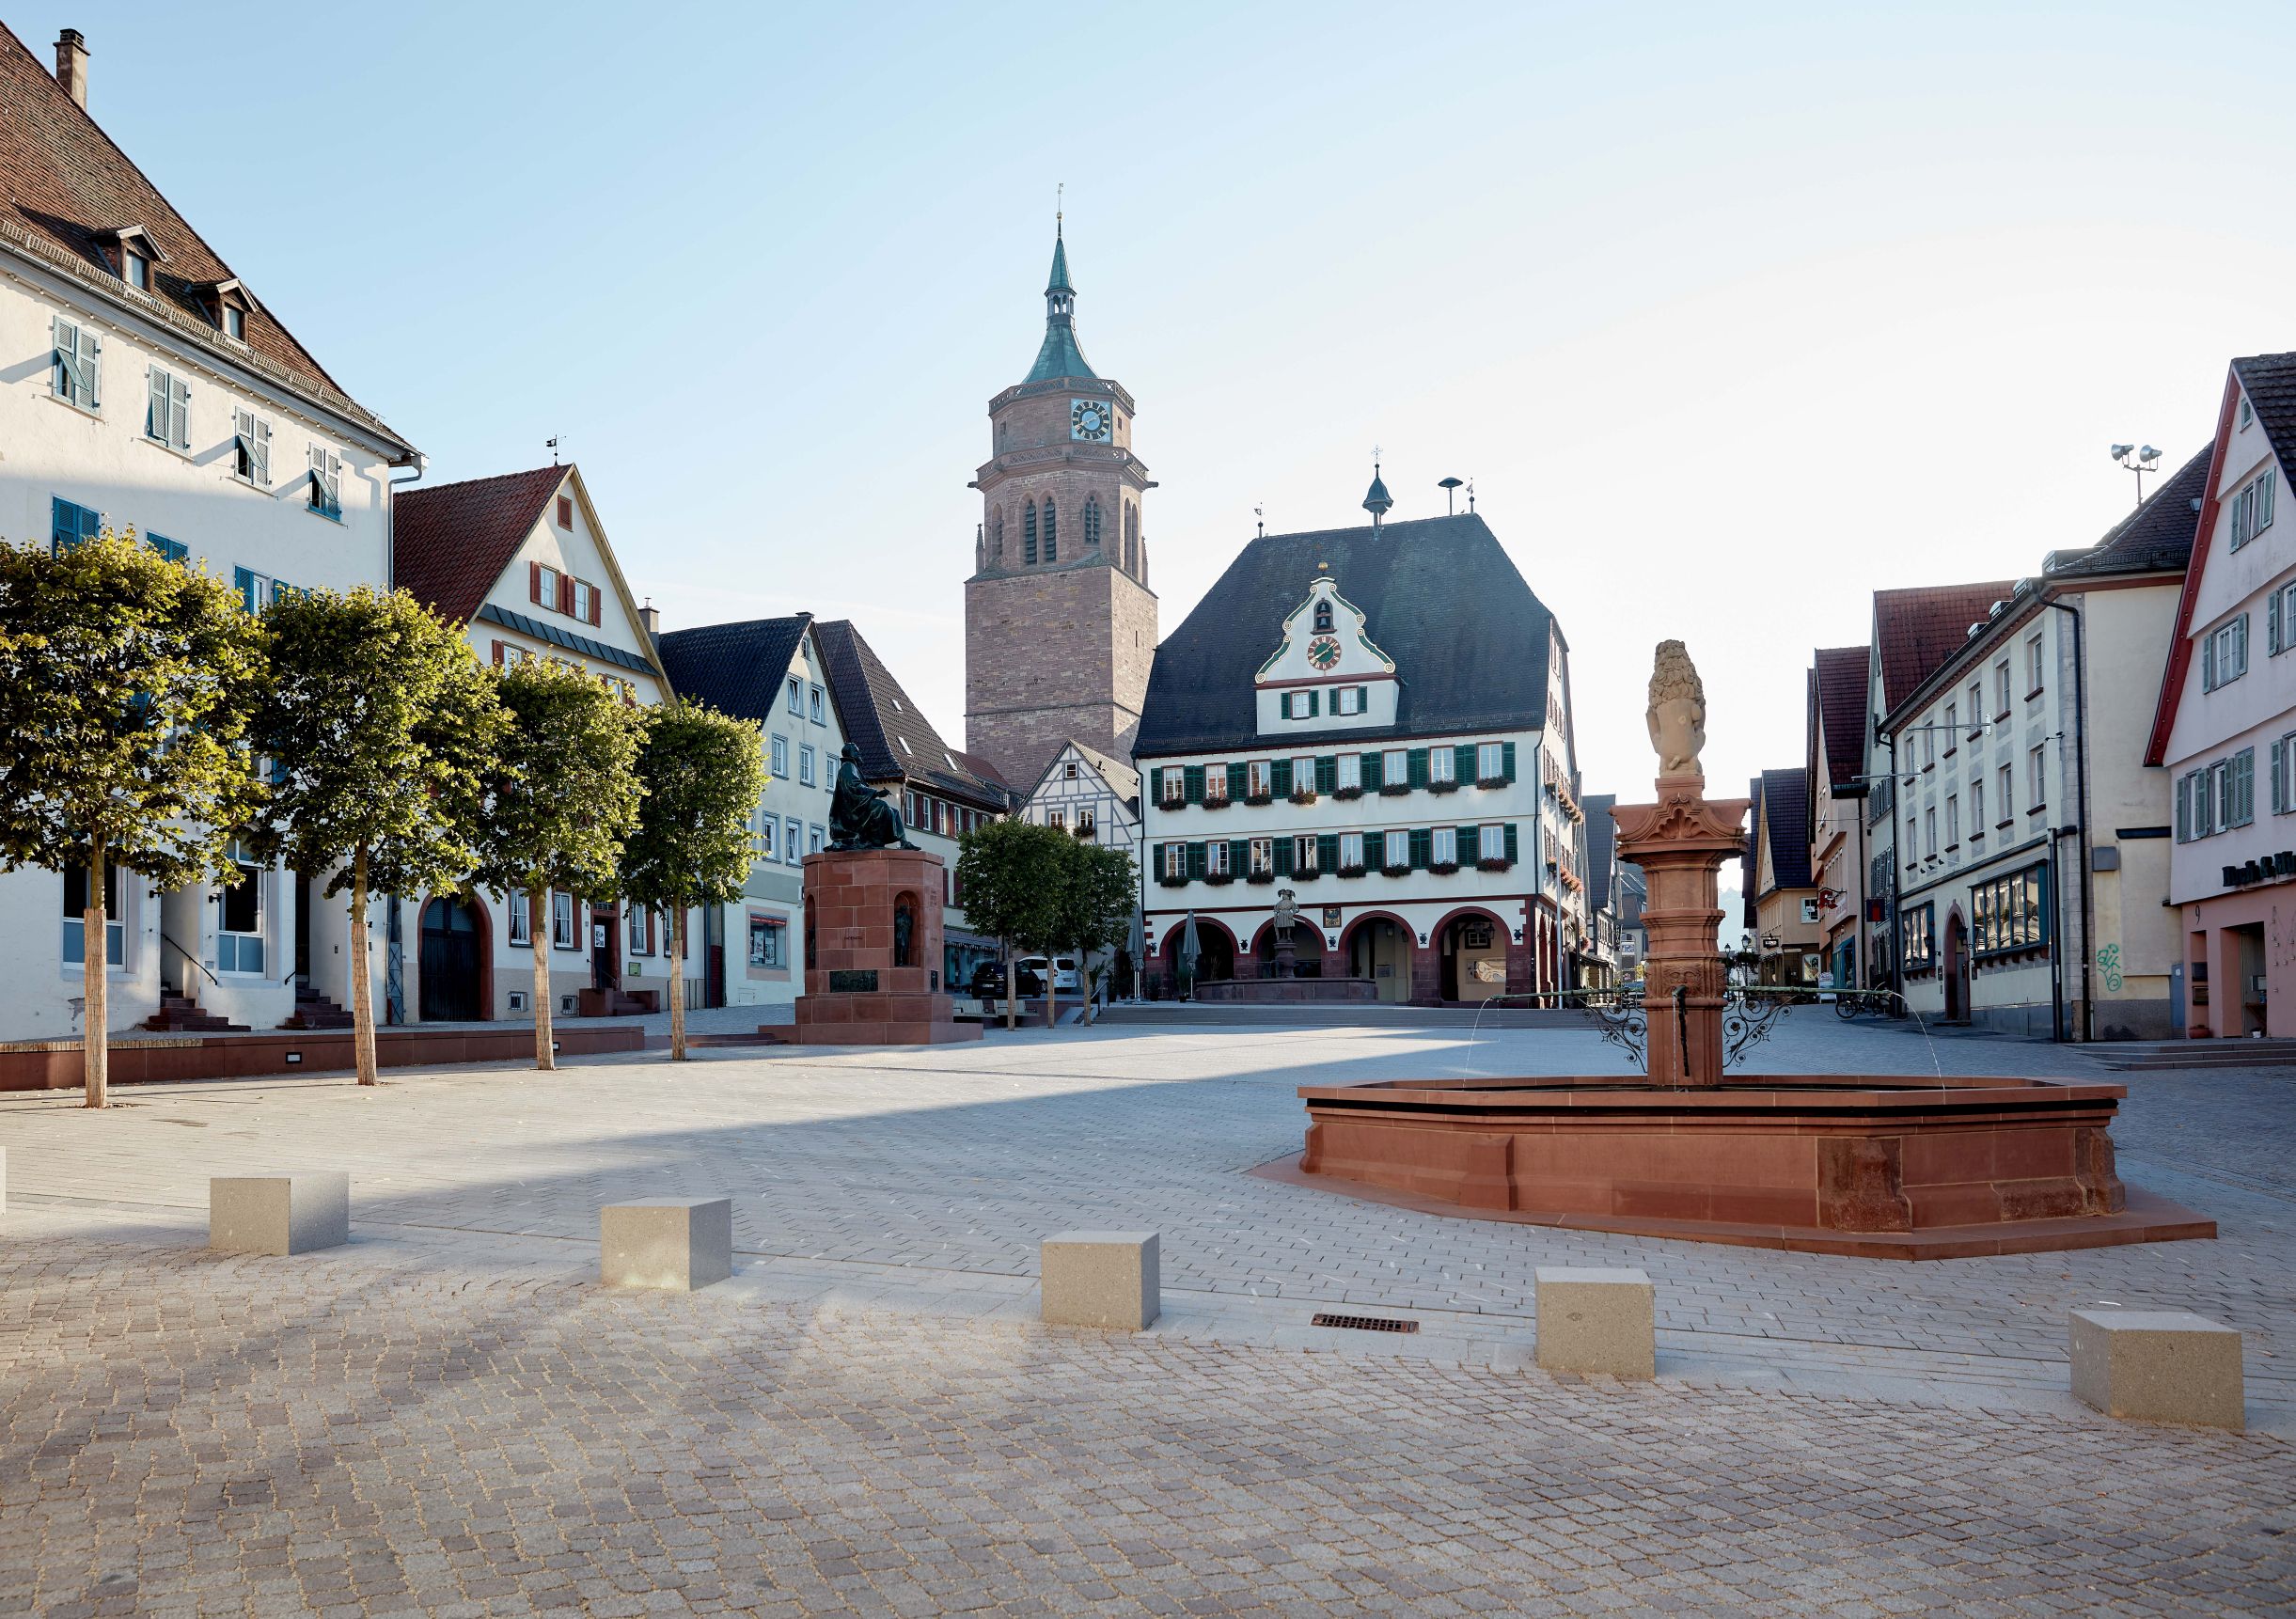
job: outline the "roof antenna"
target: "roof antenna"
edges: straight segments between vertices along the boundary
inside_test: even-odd
[[[560,439],[558,435],[553,435],[546,440],[546,447],[552,451],[554,467],[559,464],[559,448]]]
[[[1056,241],[1062,238],[1064,213],[1064,182],[1056,182]]]

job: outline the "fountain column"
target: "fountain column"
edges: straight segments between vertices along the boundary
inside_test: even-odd
[[[1636,864],[1643,872],[1648,891],[1642,916],[1649,936],[1644,977],[1646,1073],[1653,1084],[1713,1088],[1721,1085],[1723,1063],[1722,1018],[1725,964],[1718,949],[1720,866],[1741,856],[1746,843],[1740,827],[1752,801],[1706,799],[1703,775],[1660,776],[1656,782],[1659,803],[1615,807],[1618,858]]]

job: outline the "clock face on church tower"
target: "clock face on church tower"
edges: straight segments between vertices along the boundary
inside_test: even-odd
[[[1071,419],[1071,438],[1076,441],[1105,443],[1110,439],[1112,425],[1112,412],[1105,401],[1075,398],[1072,401]]]

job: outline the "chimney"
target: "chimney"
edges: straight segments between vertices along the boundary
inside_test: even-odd
[[[89,54],[81,32],[72,28],[65,28],[60,33],[55,44],[56,59],[55,75],[58,82],[78,106],[85,110],[87,99],[87,65]]]
[[[661,617],[659,609],[653,606],[649,597],[639,609],[638,617],[641,627],[650,640],[659,640]]]

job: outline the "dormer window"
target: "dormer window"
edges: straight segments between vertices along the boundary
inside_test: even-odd
[[[149,291],[150,261],[144,254],[133,247],[122,247],[122,279],[139,290]]]
[[[245,311],[237,305],[226,303],[222,308],[222,324],[225,335],[233,340],[245,341]]]

